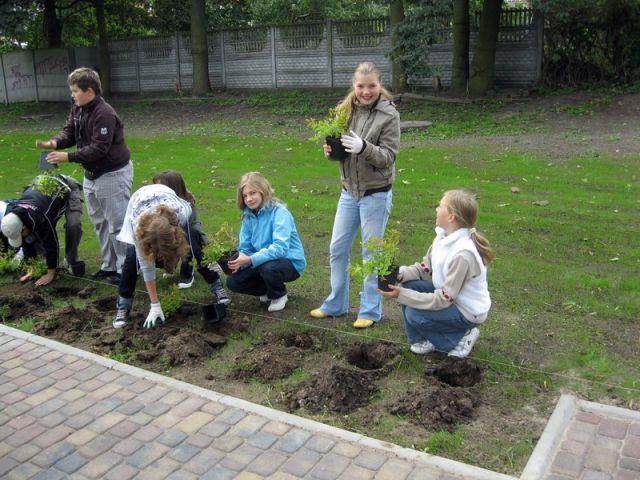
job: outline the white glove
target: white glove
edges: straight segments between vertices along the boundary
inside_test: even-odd
[[[160,320],[160,323],[164,323],[165,319],[160,302],[150,303],[150,309],[146,319],[143,325],[144,328],[151,328],[155,327],[156,321]]]
[[[364,140],[360,137],[352,130],[350,130],[351,135],[342,135],[341,142],[345,149],[349,153],[353,153],[358,154],[362,152],[364,145]]]

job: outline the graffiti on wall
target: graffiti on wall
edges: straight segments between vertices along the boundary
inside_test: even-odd
[[[59,55],[53,55],[45,58],[41,60],[35,64],[36,72],[39,75],[57,74],[68,75],[69,71],[68,58],[64,53]]]
[[[22,73],[22,64],[10,65],[10,74],[7,80],[10,85],[12,90],[28,88],[35,86],[33,79],[33,74],[27,73]]]

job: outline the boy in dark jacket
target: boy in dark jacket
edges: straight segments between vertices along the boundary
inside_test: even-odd
[[[23,192],[19,199],[2,202],[5,206],[1,222],[2,242],[5,247],[22,248],[24,259],[35,258],[40,251],[44,253],[48,270],[46,274],[35,281],[37,286],[45,285],[53,281],[58,264],[59,244],[56,229],[57,223],[64,213],[66,218],[65,233],[65,257],[68,264],[75,273],[79,273],[78,269],[83,263],[78,261],[78,248],[82,235],[81,217],[82,209],[82,187],[75,179],[62,175],[43,175],[36,178]],[[31,278],[31,274],[27,273],[19,279],[24,282]]]
[[[118,283],[127,247],[116,239],[121,229],[131,192],[133,169],[130,160],[130,152],[125,142],[123,124],[114,109],[103,99],[100,80],[96,72],[88,68],[78,68],[69,75],[68,82],[74,103],[67,121],[61,132],[51,140],[46,141],[36,140],[37,148],[60,150],[76,145],[76,152],[53,151],[48,154],[47,161],[52,164],[71,162],[80,163],[84,169],[84,178],[83,187],[88,213],[99,239],[102,259],[100,270],[92,276],[97,279],[103,279],[113,283]]]

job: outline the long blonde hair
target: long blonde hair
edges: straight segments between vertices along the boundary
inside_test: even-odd
[[[180,260],[186,258],[190,248],[185,234],[179,223],[176,213],[165,205],[160,205],[153,211],[141,216],[136,231],[136,236],[142,255],[149,261],[157,260],[162,262],[164,268],[167,272],[172,273]]]
[[[353,112],[356,100],[356,97],[354,85],[356,81],[356,75],[359,74],[365,75],[374,74],[376,75],[381,86],[381,96],[389,100],[393,98],[390,92],[383,87],[381,83],[381,74],[379,68],[372,62],[363,62],[358,65],[352,77],[352,85],[349,92],[338,106],[338,110],[344,109],[348,112],[349,124],[351,121],[353,116]]]
[[[260,208],[269,203],[279,203],[278,199],[274,197],[274,191],[268,180],[259,172],[248,172],[242,176],[237,186],[237,206],[242,212],[246,207],[243,196],[243,188],[248,185],[258,191],[262,196],[263,201],[259,208]]]
[[[478,215],[478,205],[474,195],[464,190],[449,190],[444,193],[443,197],[446,201],[448,208],[448,212],[454,216],[457,222],[460,227],[472,229],[471,237],[475,244],[482,259],[484,264],[487,265],[493,260],[494,255],[489,242],[483,235],[475,230],[475,227]]]

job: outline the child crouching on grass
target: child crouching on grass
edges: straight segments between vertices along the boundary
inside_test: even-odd
[[[263,175],[257,172],[249,172],[241,177],[237,190],[237,206],[243,213],[238,247],[239,257],[227,264],[233,273],[227,277],[227,287],[232,291],[261,297],[260,303],[269,303],[268,312],[282,311],[288,300],[285,282],[295,281],[303,272],[306,267],[304,252],[293,217],[284,204],[274,197],[271,185]]]
[[[478,211],[476,200],[470,193],[462,190],[452,190],[445,193],[436,209],[436,237],[422,262],[400,268],[398,279],[400,286],[390,286],[391,292],[378,291],[383,296],[396,299],[402,306],[405,327],[412,352],[418,354],[426,354],[435,350],[447,353],[451,356],[463,358],[468,356],[479,335],[478,326],[486,320],[491,304],[488,288],[486,266],[493,260],[493,253],[486,238],[477,232],[475,228]]]
[[[180,261],[186,259],[190,253],[196,261],[198,271],[206,281],[217,303],[228,304],[230,300],[223,287],[218,274],[202,264],[202,234],[190,224],[192,210],[189,202],[181,198],[168,186],[161,184],[155,184],[142,187],[133,194],[128,204],[122,229],[117,239],[128,245],[118,293],[117,309],[113,324],[113,328],[122,328],[129,323],[133,298],[139,265],[151,303],[149,312],[144,323],[145,328],[154,327],[157,321],[164,322],[164,314],[157,294],[155,269],[157,264],[171,274]]]

